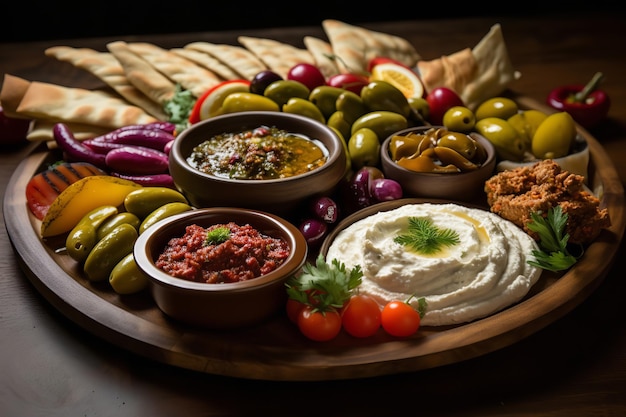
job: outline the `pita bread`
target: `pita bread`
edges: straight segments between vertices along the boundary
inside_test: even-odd
[[[43,119],[53,121],[84,124],[113,129],[132,124],[141,124],[154,122],[158,120],[147,113],[142,109],[127,102],[120,98],[101,91],[94,91],[78,88],[73,88],[33,81],[29,85],[16,110],[19,114],[36,119]]]
[[[282,77],[286,78],[290,68],[299,63],[304,63],[315,64],[314,58],[309,51],[305,49],[301,49],[291,45],[270,39],[260,38],[245,36],[239,36],[238,41],[247,49],[255,55],[271,70],[275,72]]]
[[[201,41],[197,42],[193,42],[184,46],[185,49],[191,49],[206,53],[212,56],[230,68],[238,74],[238,78],[242,78],[248,80],[252,79],[258,72],[267,69],[267,66],[255,55],[244,47],[225,44],[216,44]]]
[[[161,119],[166,119],[167,117],[161,105],[150,98],[130,83],[122,67],[117,59],[111,53],[101,52],[88,48],[75,48],[67,46],[54,46],[45,50],[45,55],[55,58],[61,61],[67,62],[78,68],[88,71],[103,81],[129,102],[142,108],[155,117]]]
[[[476,77],[478,66],[470,48],[466,48],[458,52],[429,61],[419,61],[417,64],[421,79],[427,91],[443,86],[451,89],[461,95],[468,83]]]
[[[32,128],[27,136],[28,141],[48,142],[47,144],[49,149],[57,148],[58,147],[54,139],[53,128],[56,122],[42,119],[38,119],[34,121]],[[105,134],[111,131],[111,129],[96,126],[73,123],[66,123],[76,139],[81,141]]]
[[[208,90],[222,81],[215,73],[179,55],[173,53],[154,44],[143,42],[128,43],[129,49],[138,55],[171,80],[181,85],[184,89],[188,90],[197,98],[201,96]]]
[[[4,74],[2,89],[0,91],[0,103],[5,114],[10,117],[19,118],[24,118],[24,116],[17,113],[17,109],[22,99],[29,87],[31,82],[22,78],[8,74]]]
[[[366,72],[368,62],[374,57],[386,57],[394,59],[410,67],[414,66],[421,57],[413,46],[405,39],[394,35],[373,31],[365,28],[352,25],[333,19],[327,19],[322,21],[323,28],[331,44],[333,50],[338,59],[337,64],[341,72],[345,73],[350,72]]]
[[[169,51],[177,54],[198,64],[212,71],[223,80],[229,80],[236,79],[240,77],[237,73],[217,59],[206,53],[192,49],[180,48],[174,48]]]
[[[462,92],[461,97],[469,108],[474,109],[486,99],[500,95],[513,81],[521,78],[521,73],[515,71],[509,57],[500,24],[493,25],[489,32],[471,51],[474,56],[477,63],[477,67],[476,76],[467,84]]]
[[[163,106],[167,101],[172,99],[176,91],[176,83],[172,81],[154,68],[151,64],[136,54],[131,50],[126,42],[122,41],[115,41],[107,44],[108,50],[112,53],[122,66],[129,82],[153,100]]]
[[[322,39],[311,36],[305,36],[303,41],[307,49],[311,54],[316,65],[325,77],[327,78],[340,73],[339,68],[334,58],[333,50],[331,44]]]

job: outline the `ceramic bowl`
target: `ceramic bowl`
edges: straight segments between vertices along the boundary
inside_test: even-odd
[[[329,127],[313,119],[293,114],[280,112],[262,112],[258,111],[233,113],[211,118],[198,123],[185,130],[176,138],[169,155],[169,168],[175,184],[184,194],[193,206],[200,208],[222,206],[239,207],[256,209],[282,215],[288,214],[309,197],[331,193],[345,174],[347,161],[345,147],[340,137]],[[322,166],[305,173],[286,178],[257,180],[224,178],[202,172],[188,164],[187,159],[197,145],[217,135],[254,129],[261,126],[276,127],[292,133],[305,135],[322,143],[328,151],[327,160]]]
[[[470,134],[486,152],[486,159],[477,170],[451,173],[416,172],[405,168],[397,164],[390,155],[389,146],[393,136],[414,133],[421,134],[432,127],[420,126],[402,130],[391,135],[384,140],[381,146],[381,152],[380,156],[382,169],[385,177],[395,180],[401,185],[405,197],[433,198],[454,201],[481,201],[485,198],[484,187],[485,181],[493,175],[496,164],[496,153],[493,144],[482,136],[476,133]]]
[[[133,253],[138,267],[148,276],[150,291],[159,309],[168,316],[173,319],[190,325],[213,329],[227,329],[248,326],[264,321],[284,308],[287,299],[285,283],[288,278],[299,271],[306,261],[308,250],[306,241],[298,229],[286,220],[271,213],[239,208],[208,208],[193,210],[166,218],[147,229],[140,235],[135,244]],[[274,271],[243,281],[223,283],[196,282],[182,278],[175,277],[156,266],[156,261],[171,238],[184,236],[186,227],[193,224],[205,227],[233,222],[241,226],[248,224],[262,233],[271,237],[284,239],[290,248],[289,255]]]

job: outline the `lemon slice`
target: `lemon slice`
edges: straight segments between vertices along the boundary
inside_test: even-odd
[[[370,79],[385,81],[393,85],[401,91],[407,98],[418,97],[423,97],[424,91],[424,87],[418,75],[410,69],[401,65],[390,63],[382,63],[372,67]]]

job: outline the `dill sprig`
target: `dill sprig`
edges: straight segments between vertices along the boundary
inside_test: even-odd
[[[461,243],[457,232],[451,229],[441,229],[434,225],[431,219],[426,218],[408,217],[409,224],[407,233],[401,234],[394,238],[394,242],[408,247],[412,250],[424,254],[429,255],[437,253],[445,246],[452,246]]]

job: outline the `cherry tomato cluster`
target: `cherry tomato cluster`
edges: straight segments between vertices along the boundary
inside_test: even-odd
[[[323,311],[310,304],[306,304],[290,298],[287,302],[286,309],[289,320],[297,325],[302,334],[309,339],[322,342],[331,340],[338,336],[342,330],[355,338],[365,338],[374,336],[381,328],[388,334],[395,337],[408,337],[416,333],[420,327],[421,317],[420,312],[403,300],[395,300],[388,302],[382,309],[375,299],[366,294],[356,293],[350,297],[346,304],[340,309],[330,309]]]

